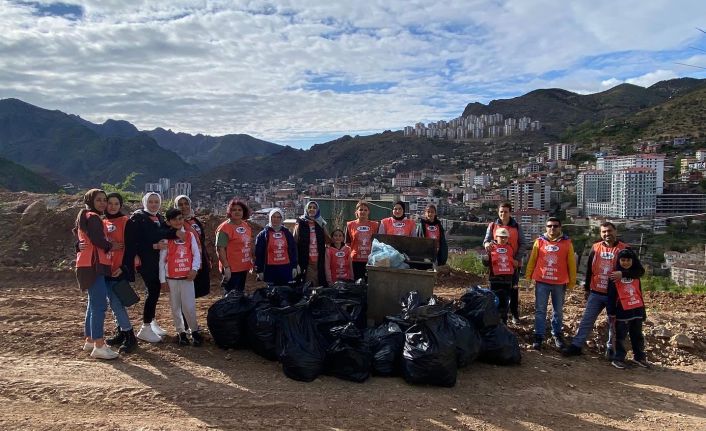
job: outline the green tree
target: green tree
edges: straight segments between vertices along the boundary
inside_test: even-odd
[[[111,193],[116,192],[121,194],[125,200],[141,201],[141,195],[135,191],[134,181],[137,176],[142,174],[136,172],[132,172],[127,175],[123,181],[114,184],[106,183],[101,183],[101,188],[107,193]]]

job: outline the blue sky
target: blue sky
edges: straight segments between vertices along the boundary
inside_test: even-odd
[[[61,2],[0,0],[0,98],[15,97],[40,106],[76,114],[98,123],[110,118],[128,120],[141,129],[163,127],[178,131],[209,134],[246,133],[265,140],[304,148],[345,135],[369,134],[417,123],[457,117],[468,103],[518,96],[534,89],[558,87],[581,93],[601,92],[624,82],[647,86],[661,80],[687,76],[706,78],[705,70],[676,63],[706,67],[706,53],[690,47],[706,49],[706,35],[697,29],[706,27],[706,1],[624,0],[618,2],[602,0],[565,2],[530,0],[492,1],[471,0],[438,2],[411,0],[340,2],[306,0],[205,2],[200,0],[172,0],[168,2],[75,0]]]

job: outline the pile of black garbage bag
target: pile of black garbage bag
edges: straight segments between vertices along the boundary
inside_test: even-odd
[[[367,284],[339,282],[330,287],[313,289],[309,286],[272,286],[261,288],[246,296],[232,292],[214,303],[208,311],[207,323],[215,343],[222,348],[249,348],[266,359],[280,361],[286,376],[299,381],[312,381],[322,374],[362,383],[372,374],[382,376],[403,376],[408,383],[447,386],[455,385],[458,368],[465,367],[477,359],[501,365],[520,363],[520,352],[517,338],[499,320],[493,292],[483,289],[469,289],[461,299],[460,307],[433,297],[425,304],[416,291],[401,299],[402,313],[396,316],[388,316],[382,324],[373,328],[366,328]]]

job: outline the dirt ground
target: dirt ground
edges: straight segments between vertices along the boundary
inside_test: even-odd
[[[476,363],[460,371],[455,388],[411,386],[401,378],[372,378],[360,385],[324,375],[309,384],[285,378],[278,363],[266,361],[248,350],[222,351],[209,342],[201,347],[179,347],[169,340],[156,346],[141,342],[138,351],[113,361],[96,361],[81,351],[85,296],[80,294],[70,272],[38,271],[14,268],[0,269],[0,430],[80,430],[303,429],[342,430],[348,429],[595,430],[706,430],[706,363],[701,350],[683,351],[673,360],[659,349],[650,351],[651,360],[664,363],[649,369],[616,370],[601,358],[598,346],[579,358],[564,359],[552,347],[540,352],[527,350],[532,321],[531,292],[522,292],[524,324],[515,329],[523,339],[523,364],[517,367],[502,367]],[[666,322],[679,329],[682,323],[703,339],[706,310],[703,298],[650,295],[647,302],[657,305],[649,312],[652,325]],[[459,276],[441,279],[437,291],[447,298],[458,297],[463,286],[451,286],[461,281]],[[567,300],[567,322],[576,320],[581,310],[577,294]],[[158,318],[165,329],[172,329],[166,297],[158,304]],[[200,323],[205,324],[207,307],[217,299],[218,291],[198,301]],[[139,322],[139,305],[130,309],[132,323]],[[650,335],[648,345],[660,344]]]

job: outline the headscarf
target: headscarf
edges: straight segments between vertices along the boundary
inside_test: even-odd
[[[274,229],[274,230],[278,230],[282,227],[284,220],[284,215],[283,211],[279,208],[274,208],[269,212],[268,217],[268,222],[267,226]],[[274,227],[272,224],[272,217],[274,213],[279,213],[282,219],[282,221],[278,227]]]
[[[400,200],[400,201],[395,202],[393,205],[393,210],[396,205],[400,205],[401,206],[403,210],[403,214],[401,217],[397,217],[393,214],[392,213],[392,218],[396,220],[401,220],[405,219],[405,217],[406,207],[404,202]]]
[[[85,216],[86,211],[92,211],[102,215],[95,207],[95,199],[97,195],[101,193],[106,194],[102,189],[95,188],[87,191],[84,195],[83,200],[85,208],[79,211],[76,221],[74,231],[77,229],[81,229],[85,232],[87,229],[87,219]]]
[[[326,221],[321,217],[319,204],[315,201],[311,200],[306,203],[304,207],[304,213],[301,219],[314,220],[322,227],[326,226]],[[317,210],[313,218],[308,215],[308,206],[313,203],[316,206]]]
[[[120,204],[120,208],[116,214],[109,214],[106,209],[105,216],[107,219],[111,219],[118,218],[124,216],[121,210],[123,205],[123,198],[120,193],[114,192],[112,192],[107,195],[107,199],[113,198],[117,198]]]
[[[178,195],[174,200],[174,208],[179,209],[178,204],[178,203],[181,199],[185,199],[188,201],[190,208],[190,212],[189,214],[185,214],[181,213],[185,220],[188,220],[194,217],[194,211],[192,205],[191,207],[192,202],[190,198],[186,195]]]
[[[153,216],[157,215],[158,211],[154,212],[150,212],[147,208],[148,199],[153,195],[157,196],[159,200],[160,206],[161,207],[162,200],[160,195],[158,194],[160,193],[152,192],[148,192],[142,197],[142,201],[143,211]]]

